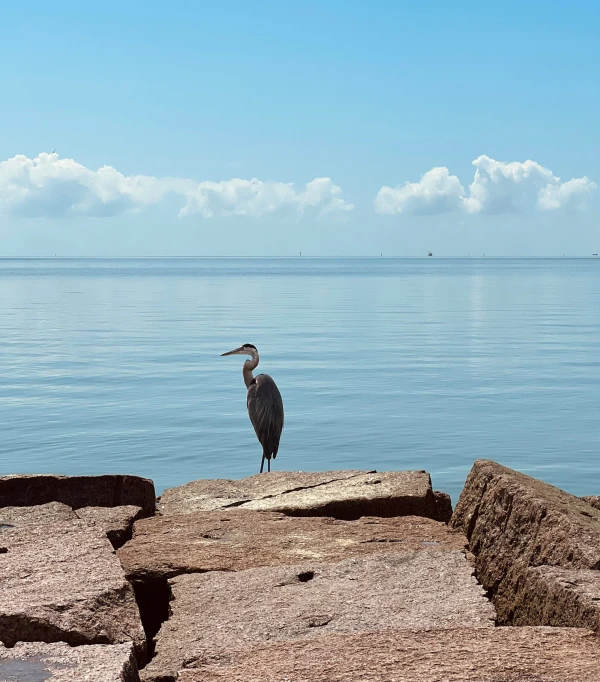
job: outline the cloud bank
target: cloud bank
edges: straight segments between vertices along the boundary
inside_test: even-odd
[[[0,214],[28,217],[62,218],[69,216],[109,217],[159,204],[169,196],[181,198],[180,218],[196,214],[205,218],[228,215],[259,217],[280,211],[290,210],[300,214],[310,210],[316,215],[343,213],[353,210],[354,206],[342,197],[342,190],[329,178],[316,178],[302,187],[289,183],[234,178],[218,182],[207,181],[199,182],[183,178],[160,178],[142,175],[125,176],[109,165],[94,171],[71,159],[62,159],[55,153],[42,153],[34,159],[19,155],[0,163]]]
[[[382,214],[403,214],[422,215],[455,212],[493,214],[556,210],[562,208],[582,208],[597,185],[586,177],[576,178],[563,182],[552,171],[533,161],[517,162],[500,162],[483,155],[473,161],[476,170],[473,181],[466,192],[458,177],[450,174],[449,169],[445,167],[434,168],[425,173],[418,182],[408,182],[401,186],[394,187],[382,186],[374,202],[375,211]]]

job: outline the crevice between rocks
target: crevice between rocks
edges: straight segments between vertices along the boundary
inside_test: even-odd
[[[154,576],[145,580],[130,580],[133,587],[140,616],[146,637],[147,651],[147,662],[151,661],[155,654],[156,645],[154,639],[163,624],[169,617],[169,605],[171,598],[171,592],[168,582],[168,578],[163,576]]]
[[[147,656],[146,665],[154,658],[156,646],[155,639],[163,624],[170,618],[170,603],[172,599],[172,592],[169,584],[169,580],[180,575],[199,573],[204,573],[208,571],[189,571],[181,570],[172,572],[167,575],[149,575],[139,578],[127,577],[133,588],[143,628],[145,633]]]
[[[467,545],[462,551],[463,554],[467,563],[471,569],[471,576],[474,577],[478,585],[482,588],[486,600],[494,607],[494,617],[493,621],[494,627],[498,627],[504,624],[499,621],[499,620],[497,611],[493,599],[493,595],[490,589],[487,589],[481,580],[477,568],[477,558],[476,556],[469,547],[469,544],[467,540]]]
[[[466,551],[472,558],[470,562],[472,569],[472,574],[475,578],[483,590],[486,598],[494,608],[495,617],[494,618],[494,626],[498,627],[510,625],[509,623],[502,622],[498,614],[495,603],[495,597],[501,582],[497,581],[492,584],[487,586],[481,578],[478,568],[478,560],[477,555],[474,551],[470,539],[468,539]],[[479,513],[479,509],[477,508],[476,512]]]

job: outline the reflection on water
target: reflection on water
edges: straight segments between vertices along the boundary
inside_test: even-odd
[[[261,451],[247,416],[241,369],[243,358],[220,359],[219,354],[248,341],[261,351],[260,371],[269,372],[278,383],[284,399],[287,422],[275,468],[318,470],[343,468],[426,469],[432,473],[434,486],[457,496],[474,458],[491,458],[581,494],[600,493],[598,409],[600,405],[600,263],[596,260],[493,260],[299,259],[0,260],[0,424],[0,472],[135,473],[154,478],[159,489],[202,477],[241,477],[259,471]]]
[[[5,680],[11,682],[44,682],[52,677],[52,674],[44,664],[34,659],[22,659],[20,660],[8,660],[0,661],[0,680]]]

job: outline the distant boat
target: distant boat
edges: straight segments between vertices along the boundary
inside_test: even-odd
[[[434,255],[433,254],[430,250],[428,253],[429,258],[430,257]]]
[[[598,256],[598,253],[593,253],[592,256]]]

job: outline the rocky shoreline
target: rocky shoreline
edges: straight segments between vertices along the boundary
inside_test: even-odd
[[[392,682],[596,682],[600,675],[600,498],[580,498],[489,461],[479,460],[473,466],[454,512],[447,494],[434,490],[427,472],[340,471],[319,473],[273,472],[237,481],[200,480],[167,491],[157,501],[152,481],[134,476],[69,477],[48,475],[0,477],[0,682],[259,682]]]

